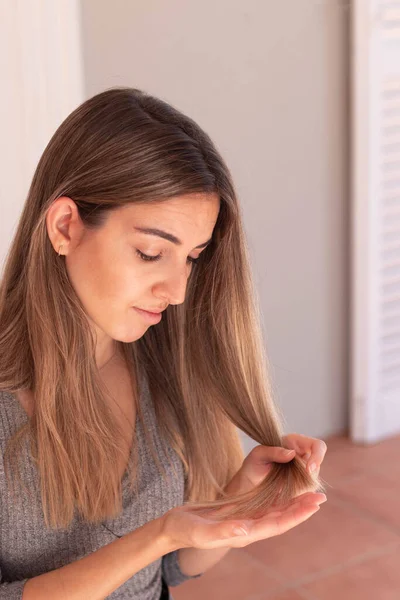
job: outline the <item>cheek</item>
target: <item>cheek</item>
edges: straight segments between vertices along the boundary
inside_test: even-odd
[[[105,248],[105,243],[91,242],[67,259],[67,266],[72,285],[90,317],[96,321],[107,319],[111,320],[123,318],[134,313],[130,307],[146,303],[151,294],[153,280],[123,245]]]
[[[121,270],[119,261],[112,257],[96,244],[81,248],[67,259],[67,268],[70,279],[75,291],[85,307],[94,309],[97,305],[110,308],[120,296],[124,283],[125,279]]]

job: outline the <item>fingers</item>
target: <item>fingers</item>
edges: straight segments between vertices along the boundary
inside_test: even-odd
[[[210,530],[213,537],[222,540],[224,540],[232,538],[245,537],[245,538],[249,536],[250,525],[250,521],[241,520],[243,521],[231,521],[223,523],[217,523],[212,524]]]
[[[270,509],[266,511],[264,515],[254,520],[259,522],[271,515],[273,513],[282,513],[289,508],[294,506],[298,504],[311,505],[319,505],[327,501],[326,495],[322,493],[307,492],[296,497],[286,504],[285,505],[279,504],[274,504]]]
[[[327,449],[326,443],[322,440],[305,436],[301,434],[290,434],[283,437],[283,442],[286,447],[295,449],[297,455],[305,461],[307,470],[315,475],[319,473],[319,469],[324,459]]]
[[[252,458],[256,461],[262,464],[276,462],[280,463],[284,462],[288,462],[293,459],[296,454],[294,450],[290,450],[286,448],[281,447],[267,446],[259,445],[251,451]]]
[[[264,539],[282,534],[300,524],[308,519],[314,514],[320,510],[320,505],[313,503],[308,503],[304,502],[295,502],[281,511],[274,511],[261,519],[254,523],[251,529],[251,538],[255,536],[256,540]]]
[[[278,535],[283,533],[300,524],[310,518],[314,514],[320,510],[320,506],[315,504],[309,504],[301,503],[288,508],[286,512],[273,521]]]
[[[314,438],[311,449],[311,454],[308,460],[307,464],[307,468],[310,473],[318,474],[320,466],[324,459],[327,450],[327,446],[325,442],[321,440],[315,440]]]
[[[306,492],[295,497],[292,502],[303,502],[301,501],[309,502],[307,501],[314,502],[320,504],[326,501],[327,499],[326,495],[324,493],[318,492]]]
[[[289,449],[294,449],[296,453],[301,457],[304,453],[304,447],[309,445],[309,438],[307,438],[301,434],[289,434],[282,437],[282,442],[285,447]]]
[[[217,521],[201,518],[201,522],[206,526],[206,535],[203,528],[203,535],[199,534],[199,539],[202,544],[217,543],[226,545],[226,540],[230,540],[228,547],[242,547],[260,540],[280,535],[295,527],[308,519],[320,509],[320,504],[326,501],[326,496],[322,493],[307,492],[297,497],[285,506],[270,508],[263,517],[256,519],[234,519],[226,521]]]

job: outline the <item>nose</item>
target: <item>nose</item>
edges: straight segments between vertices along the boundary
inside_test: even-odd
[[[187,282],[189,276],[188,267],[181,269],[174,269],[169,276],[165,277],[162,283],[159,283],[153,291],[154,295],[161,299],[161,296],[167,304],[180,304],[184,302],[186,294]]]

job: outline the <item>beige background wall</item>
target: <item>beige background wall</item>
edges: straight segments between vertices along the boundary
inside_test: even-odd
[[[349,196],[348,191],[348,44],[349,12],[345,2],[330,0],[225,0],[196,2],[188,0],[113,0],[81,0],[84,98],[117,84],[142,88],[169,101],[198,121],[214,140],[230,166],[243,205],[245,221],[261,303],[265,339],[273,370],[276,398],[287,420],[285,429],[323,438],[347,427],[348,330],[347,285]],[[15,66],[8,62],[3,65],[9,92],[3,95],[2,130],[8,132],[0,147],[3,168],[0,192],[0,257],[4,257],[37,161],[57,125],[78,104],[79,45],[70,27],[80,19],[51,12],[53,4],[48,2],[43,24],[39,23],[39,12],[16,14],[5,29],[10,31],[7,44],[14,44]],[[32,51],[44,33],[51,52],[36,53]],[[65,12],[75,5],[62,3]],[[247,448],[252,446],[251,440],[243,439]],[[52,60],[59,49],[59,62]],[[24,153],[29,146],[29,163]],[[23,93],[25,105],[19,105]]]
[[[349,196],[348,191],[347,107],[349,10],[344,2],[301,0],[226,0],[195,2],[180,0],[148,0],[129,2],[118,0],[82,0],[84,64],[87,97],[114,85],[130,85],[160,96],[190,115],[211,135],[230,166],[244,207],[244,215],[262,307],[265,339],[272,366],[277,399],[286,417],[286,430],[323,437],[347,427],[348,293],[347,281]]]

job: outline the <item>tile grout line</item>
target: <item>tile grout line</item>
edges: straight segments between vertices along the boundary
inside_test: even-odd
[[[385,519],[365,508],[358,505],[349,499],[341,492],[337,490],[334,490],[335,495],[334,502],[338,501],[338,504],[345,507],[350,509],[363,517],[382,527],[390,532],[400,536],[400,527],[388,523]]]
[[[314,582],[334,574],[344,571],[353,566],[366,562],[371,559],[380,557],[390,553],[400,547],[400,541],[378,548],[352,558],[346,561],[318,571],[314,573],[294,580],[289,585],[283,581],[275,587],[271,588],[268,592],[263,592],[249,597],[248,600],[266,600],[275,594],[289,590],[294,590],[308,596],[305,600],[319,600],[306,590],[299,589],[303,585]],[[262,566],[270,572],[268,568],[257,558],[250,556],[251,559],[257,563],[261,563]],[[276,575],[272,577],[276,578]]]
[[[351,565],[353,560],[358,560],[363,561],[364,559],[368,560],[369,556],[382,549],[385,553],[385,548],[395,546],[400,543],[400,529],[396,527],[391,526],[386,522],[376,517],[367,510],[359,507],[339,494],[341,493],[335,491],[335,497],[334,502],[352,511],[366,519],[381,527],[391,533],[393,533],[393,529],[395,529],[394,533],[399,536],[399,542],[391,542],[389,546],[385,545],[362,554],[358,554],[357,556],[333,566],[332,568],[345,568],[349,564]],[[246,551],[246,547],[238,549],[245,552],[247,556],[260,565],[266,570],[266,574],[273,579],[277,579],[283,586],[287,585],[281,575],[278,575],[264,563],[264,561],[252,555]],[[320,573],[324,573],[327,569],[323,569],[316,572],[314,576],[318,577]],[[299,585],[301,580],[301,579],[294,581],[294,585]]]
[[[246,551],[244,546],[244,548],[237,549],[240,551],[244,551],[248,559],[259,567],[261,567],[265,571],[267,576],[277,581],[277,587],[280,587],[285,584],[284,579],[279,576],[267,565],[261,560],[255,557]]]
[[[289,584],[285,584],[283,580],[269,569],[263,561],[247,553],[245,548],[240,549],[245,551],[248,557],[260,564],[273,579],[277,579],[282,581],[281,585],[266,592],[251,595],[247,600],[266,600],[274,595],[290,590],[294,590],[305,600],[320,600],[313,594],[300,586],[314,582],[329,576],[346,570],[356,565],[362,564],[367,561],[390,553],[396,550],[400,545],[400,538],[399,541],[386,545],[356,556],[336,565],[318,571],[313,574],[296,579]],[[392,525],[368,509],[359,506],[343,495],[343,493],[332,485],[326,479],[327,488],[326,492],[328,496],[329,488],[335,493],[335,501],[340,506],[346,508],[390,532],[400,536],[400,528]],[[383,476],[380,472],[374,468],[361,468],[358,472],[338,479],[340,485],[347,482],[354,482],[359,476],[372,475]]]
[[[318,597],[308,591],[301,588],[295,588],[295,590],[303,600],[320,600],[319,595]]]
[[[344,562],[322,570],[316,573],[305,576],[293,581],[291,587],[296,587],[316,581],[330,575],[338,573],[352,567],[363,563],[375,558],[389,554],[400,547],[400,541],[398,542],[394,542],[388,545],[365,553],[352,558]]]
[[[312,593],[302,588],[302,586],[319,580],[341,572],[356,565],[366,562],[371,559],[388,554],[400,547],[400,542],[396,542],[382,548],[378,549],[350,559],[345,562],[319,571],[315,573],[295,580],[288,584],[284,584],[277,588],[273,588],[267,592],[261,592],[247,598],[247,600],[267,600],[277,594],[292,590],[297,592],[305,600],[319,600],[319,598]]]

